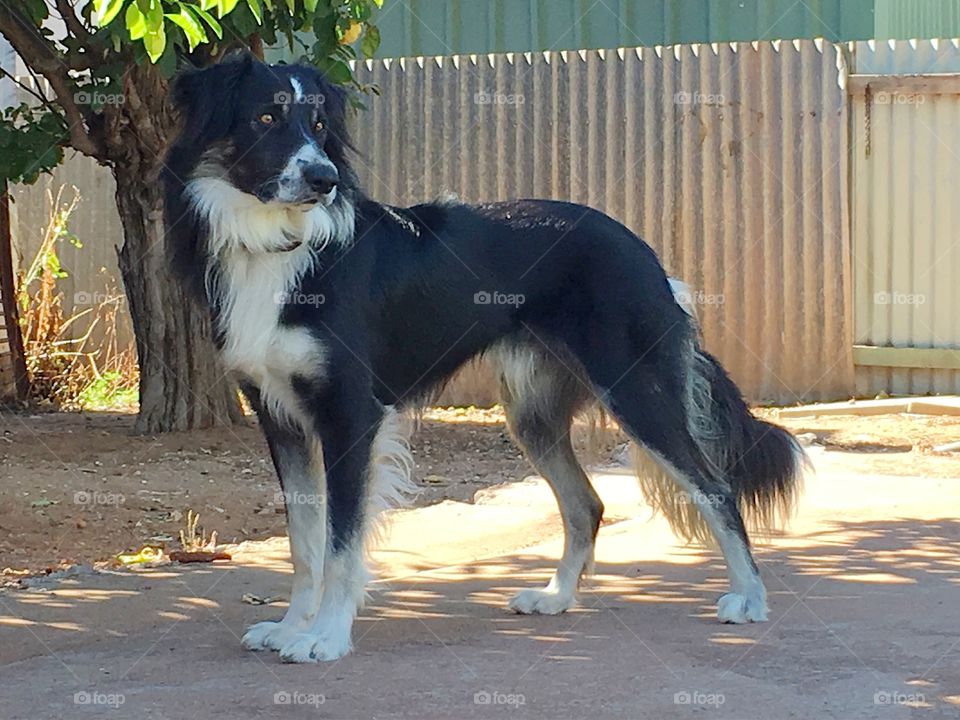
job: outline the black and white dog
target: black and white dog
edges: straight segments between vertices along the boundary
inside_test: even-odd
[[[509,604],[517,613],[560,613],[573,606],[579,580],[589,565],[603,507],[570,446],[572,416],[597,401],[614,415],[656,467],[642,472],[641,486],[682,535],[715,538],[727,563],[732,589],[717,602],[720,621],[740,623],[767,619],[766,594],[750,549],[741,510],[766,519],[791,506],[803,464],[803,453],[788,432],[754,418],[724,370],[700,348],[695,323],[676,302],[670,283],[653,251],[628,229],[598,211],[566,202],[527,200],[481,205],[437,203],[404,208],[386,206],[364,196],[348,158],[345,93],[308,66],[269,66],[244,56],[178,77],[172,96],[185,124],[169,154],[165,174],[167,238],[175,271],[211,310],[219,351],[257,410],[286,499],[294,578],[290,605],[282,621],[255,624],[242,640],[249,649],[277,649],[285,662],[339,659],[351,648],[351,626],[365,595],[364,543],[377,510],[397,500],[409,487],[410,463],[396,410],[417,406],[468,360],[484,353],[498,363],[510,430],[558,498],[566,536],[562,562],[546,588],[521,591]]]

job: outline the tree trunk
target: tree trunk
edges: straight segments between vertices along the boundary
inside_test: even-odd
[[[136,338],[140,372],[140,410],[135,429],[141,433],[187,430],[241,422],[242,416],[234,384],[225,375],[213,348],[208,312],[188,298],[168,268],[165,249],[162,186],[151,173],[140,172],[146,163],[117,164],[113,167],[117,188],[117,203],[124,231],[124,243],[118,250],[118,258]]]

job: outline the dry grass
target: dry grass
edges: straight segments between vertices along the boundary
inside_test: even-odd
[[[63,293],[58,290],[57,281],[65,275],[56,252],[62,242],[80,243],[69,231],[68,222],[79,201],[79,195],[75,187],[69,199],[64,198],[64,186],[55,195],[48,191],[48,222],[40,248],[27,270],[18,276],[18,298],[27,369],[31,380],[31,399],[66,409],[96,408],[135,403],[138,378],[138,370],[134,348],[119,344],[118,333],[124,296],[119,289],[96,297],[90,306],[67,317],[63,309]]]

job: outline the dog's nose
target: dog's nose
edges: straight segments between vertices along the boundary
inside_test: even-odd
[[[339,175],[337,170],[333,165],[325,164],[315,164],[309,165],[303,169],[303,175],[306,182],[310,188],[319,194],[324,195],[330,193],[339,182]]]

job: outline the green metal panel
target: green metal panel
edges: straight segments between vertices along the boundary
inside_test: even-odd
[[[834,42],[871,39],[960,38],[960,0],[386,0],[377,17],[383,40],[377,57],[392,57],[609,48],[717,42],[809,38],[821,37]],[[289,52],[279,47],[270,57],[287,57]]]
[[[875,37],[879,39],[944,38],[952,38],[960,35],[960,0],[876,0],[876,30]]]
[[[823,37],[834,41],[872,38],[874,34],[874,0],[659,0],[386,0],[378,19],[384,41],[377,56],[388,57],[647,46],[685,43]],[[888,0],[895,5],[935,4],[938,0],[925,0],[921,3]],[[958,0],[946,0],[956,6]]]

